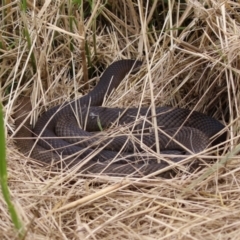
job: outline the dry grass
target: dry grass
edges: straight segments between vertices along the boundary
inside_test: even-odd
[[[5,117],[8,146],[8,164],[9,184],[12,198],[27,231],[25,239],[195,239],[239,239],[240,231],[240,177],[239,148],[240,120],[239,116],[240,102],[240,54],[239,50],[240,28],[240,4],[235,1],[186,1],[187,4],[182,1],[156,1],[148,6],[144,1],[110,1],[104,5],[105,1],[93,1],[92,10],[86,0],[83,9],[64,0],[50,1],[29,1],[26,14],[20,7],[19,1],[8,1],[0,9],[2,15],[0,40],[1,44],[1,64],[0,68],[1,84],[1,96],[5,109]],[[83,83],[87,78],[86,67],[90,67],[89,83],[91,88],[95,83],[96,77],[111,63],[116,59],[141,57],[145,60],[145,66],[136,80],[135,75],[122,84],[104,105],[122,107],[148,105],[154,102],[156,106],[169,105],[194,109],[215,117],[226,124],[229,136],[220,155],[216,149],[208,150],[203,154],[209,159],[218,159],[214,166],[210,164],[200,171],[189,175],[181,174],[172,180],[143,178],[133,179],[98,176],[84,177],[74,172],[58,172],[46,168],[21,155],[13,144],[14,121],[11,117],[17,106],[16,101],[20,95],[30,95],[34,109],[33,121],[47,108],[72,98],[81,96],[83,91],[88,92]],[[17,235],[13,228],[5,203],[1,197],[0,202],[0,239],[14,239]],[[29,34],[29,42],[27,38],[26,30]]]

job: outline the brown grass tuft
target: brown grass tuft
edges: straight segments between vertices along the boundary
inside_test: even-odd
[[[219,1],[215,0],[201,1],[153,1],[147,6],[147,1],[85,1],[81,6],[65,0],[57,1],[28,1],[27,11],[21,10],[19,1],[7,1],[1,6],[0,53],[1,98],[4,106],[7,138],[9,186],[17,211],[27,230],[25,239],[210,239],[239,239],[240,231],[240,162],[239,150],[240,134],[240,53],[239,49],[240,29],[240,4],[235,1]],[[172,180],[143,178],[135,179],[96,176],[84,177],[72,171],[66,172],[57,172],[40,165],[21,155],[13,144],[14,120],[11,116],[17,108],[17,100],[20,95],[30,95],[32,100],[34,123],[40,113],[48,108],[70,99],[77,98],[89,91],[84,81],[88,76],[90,88],[95,85],[97,78],[111,62],[124,58],[142,58],[145,62],[141,72],[122,83],[116,92],[105,102],[105,106],[127,107],[132,106],[149,106],[152,102],[157,106],[168,105],[193,109],[207,114],[220,120],[225,124],[229,134],[228,140],[224,145],[223,153],[219,154],[216,149],[208,149],[202,157],[217,160],[213,165],[211,161],[205,163],[206,167],[200,171],[189,175],[181,174]],[[14,231],[5,203],[1,197],[0,202],[0,239],[14,239],[18,236]],[[83,68],[89,67],[88,75]]]

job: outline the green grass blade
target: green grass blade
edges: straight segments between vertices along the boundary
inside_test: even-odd
[[[10,215],[13,223],[15,227],[19,234],[20,239],[24,236],[23,226],[18,216],[10,197],[10,195],[7,182],[7,172],[6,153],[6,145],[5,140],[3,114],[2,110],[2,106],[0,103],[0,178],[2,193],[9,210]]]

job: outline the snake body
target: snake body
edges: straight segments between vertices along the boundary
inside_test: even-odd
[[[95,88],[86,95],[77,100],[54,107],[44,113],[38,120],[33,131],[27,120],[23,125],[26,115],[29,111],[29,103],[16,113],[16,125],[18,129],[16,136],[16,144],[21,152],[37,160],[47,163],[53,163],[58,162],[65,165],[71,166],[82,163],[82,159],[90,157],[90,160],[84,162],[80,168],[81,172],[99,173],[103,173],[111,175],[145,175],[164,168],[169,165],[165,162],[158,163],[154,160],[148,162],[147,160],[157,159],[156,150],[156,137],[153,130],[152,123],[152,118],[156,117],[158,128],[158,136],[161,150],[178,150],[193,153],[201,152],[210,144],[210,138],[220,132],[224,127],[220,122],[199,112],[187,110],[182,108],[160,107],[156,108],[156,116],[151,116],[150,108],[130,108],[126,109],[101,107],[104,99],[117,87],[127,74],[136,72],[140,67],[143,62],[132,60],[121,60],[113,63],[106,69]],[[101,132],[95,136],[91,131],[97,131],[101,128],[105,129],[114,127],[119,134],[112,135],[109,133],[108,137]],[[224,133],[212,142],[215,144],[225,139]],[[128,135],[121,134],[121,127],[125,127],[129,133]],[[143,148],[148,148],[152,150],[152,154],[144,154]],[[67,159],[61,161],[66,155]]]

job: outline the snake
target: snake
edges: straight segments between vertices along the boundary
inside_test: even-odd
[[[158,147],[162,153],[176,151],[187,155],[199,153],[211,145],[215,145],[223,141],[227,137],[222,132],[224,125],[219,121],[200,112],[168,106],[156,107],[154,116],[150,107],[109,108],[101,106],[104,101],[119,85],[127,75],[137,73],[142,66],[142,61],[130,59],[114,61],[104,72],[96,86],[87,94],[76,100],[70,101],[51,108],[41,115],[32,129],[29,119],[31,108],[30,98],[25,97],[15,114],[16,128],[15,140],[17,148],[26,156],[46,164],[55,164],[62,167],[77,167],[82,173],[103,174],[114,176],[144,176],[156,172],[160,172],[159,176],[168,177],[172,172],[163,170],[169,165],[169,161],[158,161],[159,156]],[[182,161],[176,158],[175,163]],[[155,118],[157,125],[153,123]]]

